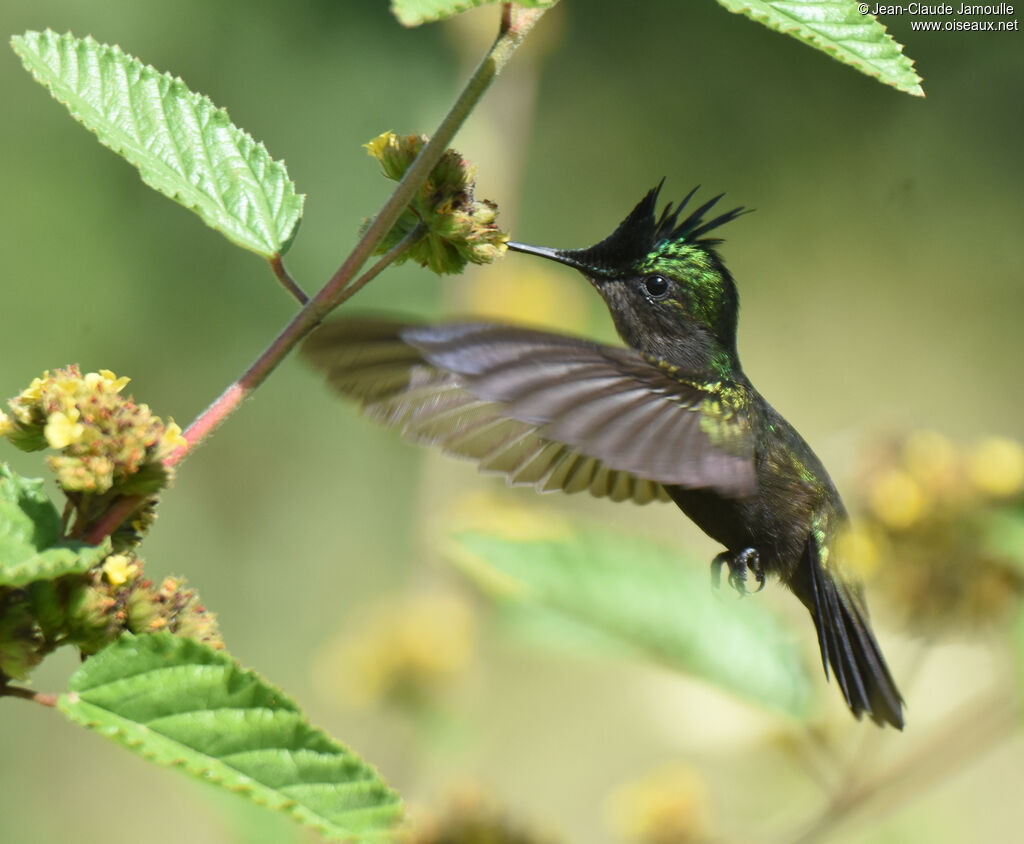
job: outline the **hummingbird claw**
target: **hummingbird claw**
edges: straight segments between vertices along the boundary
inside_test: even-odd
[[[730,556],[728,552],[722,552],[713,559],[710,569],[711,581],[712,588],[716,590],[720,589],[721,583],[721,574],[723,565],[729,562],[730,568],[730,584],[732,576],[732,566]]]
[[[720,588],[722,567],[727,564],[729,568],[729,583],[740,595],[755,594],[763,590],[766,583],[765,573],[760,564],[758,552],[753,548],[746,548],[734,555],[729,552],[722,552],[713,559],[711,566],[711,574],[712,586],[716,589]],[[748,590],[747,585],[748,573],[752,572],[758,585],[755,590]]]

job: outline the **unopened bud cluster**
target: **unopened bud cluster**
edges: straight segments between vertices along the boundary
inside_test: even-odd
[[[858,484],[863,511],[837,543],[839,555],[870,578],[905,616],[908,623],[923,632],[948,631],[952,626],[973,627],[1008,619],[1024,597],[1024,549],[1018,540],[1024,533],[1024,445],[1004,437],[991,437],[963,448],[934,431],[918,431],[904,438],[883,443],[866,462]]]
[[[467,263],[482,264],[492,262],[505,254],[508,236],[496,226],[497,206],[491,202],[474,198],[474,168],[453,149],[448,149],[415,194],[407,209],[378,248],[379,255],[387,252],[421,224],[426,232],[396,263],[411,259],[439,274],[461,273]],[[426,136],[413,134],[405,136],[385,132],[365,145],[370,155],[380,162],[385,176],[396,181],[401,179],[428,140]]]
[[[172,422],[165,423],[146,406],[120,395],[129,378],[119,378],[107,369],[82,375],[76,365],[37,377],[27,389],[9,402],[10,415],[0,413],[0,433],[22,450],[33,451],[48,447],[60,452],[47,460],[66,493],[103,494],[115,488],[122,494],[150,494],[166,485],[169,476],[160,461],[183,443],[180,428]]]
[[[74,645],[85,655],[93,654],[126,632],[141,633],[164,631],[201,641],[218,649],[223,646],[215,616],[203,606],[194,590],[188,588],[183,580],[167,577],[158,585],[143,576],[141,560],[131,554],[112,554],[99,566],[82,575],[71,575],[52,581],[40,581],[23,588],[0,588],[0,676],[21,680],[50,652],[60,645]]]

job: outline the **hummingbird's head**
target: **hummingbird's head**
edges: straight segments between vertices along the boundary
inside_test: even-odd
[[[714,247],[720,240],[704,237],[708,232],[745,212],[739,207],[706,221],[705,216],[722,196],[712,198],[680,220],[681,213],[697,189],[692,190],[677,206],[667,205],[658,217],[654,214],[661,183],[648,193],[611,235],[589,249],[560,250],[509,242],[509,249],[545,257],[573,267],[582,272],[605,299],[619,334],[630,347],[673,363],[695,368],[731,369],[736,357],[736,330],[739,300],[734,282]]]

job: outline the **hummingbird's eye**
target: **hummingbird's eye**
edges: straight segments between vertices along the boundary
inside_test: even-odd
[[[645,292],[650,298],[657,299],[664,298],[667,294],[669,289],[669,285],[667,280],[660,276],[655,275],[645,278],[643,284]]]

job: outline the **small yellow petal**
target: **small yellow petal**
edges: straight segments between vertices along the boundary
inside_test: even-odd
[[[101,369],[98,374],[103,378],[109,391],[117,393],[121,392],[125,386],[132,380],[128,376],[117,377],[111,370]]]
[[[45,381],[49,376],[49,371],[44,371],[42,378],[34,378],[29,387],[24,390],[20,393],[19,398],[24,401],[29,402],[38,400],[41,396]]]
[[[15,425],[11,418],[4,412],[0,411],[0,436],[5,436],[14,430]]]
[[[363,145],[370,156],[379,160],[382,158],[384,151],[390,145],[397,143],[397,137],[394,132],[386,131]]]
[[[44,429],[44,435],[51,448],[62,449],[80,440],[84,432],[83,424],[78,423],[79,411],[72,407],[67,413],[58,411],[50,416]]]
[[[127,555],[115,554],[106,558],[102,568],[103,573],[108,583],[114,586],[121,586],[136,575],[138,571],[137,565],[131,561]]]
[[[161,459],[171,454],[179,449],[188,447],[188,442],[182,433],[182,429],[171,419],[169,419],[160,438],[157,450],[157,457]]]

